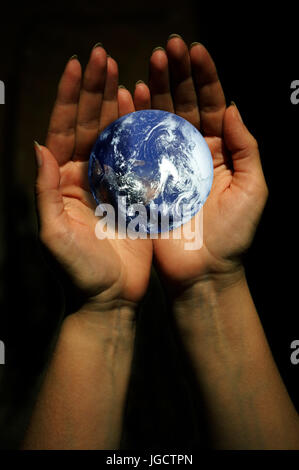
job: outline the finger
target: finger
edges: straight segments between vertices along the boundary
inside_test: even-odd
[[[55,219],[63,212],[63,202],[62,197],[59,191],[60,174],[59,169],[58,162],[52,154],[46,147],[41,146],[35,141],[35,149],[37,165],[36,196],[37,206],[39,218],[41,224],[41,228],[43,228],[45,224],[52,224]]]
[[[134,103],[131,94],[126,88],[121,85],[118,90],[118,101],[119,117],[121,117],[127,114],[131,113],[135,111]]]
[[[175,113],[192,123],[195,127],[199,128],[200,121],[197,98],[193,81],[190,59],[188,48],[183,40],[175,35],[174,37],[170,36],[166,47],[169,64],[171,89],[174,103]]]
[[[60,166],[70,160],[74,149],[75,141],[75,131],[77,110],[80,93],[81,73],[81,66],[76,56],[74,56],[68,61],[59,83],[56,99],[51,116],[46,141],[46,145],[55,157]]]
[[[149,87],[141,80],[136,83],[134,93],[134,98],[133,98],[136,111],[147,109],[151,109],[151,99]]]
[[[90,151],[99,133],[100,117],[106,79],[107,61],[106,51],[101,46],[95,46],[92,51],[84,74],[79,103],[76,130],[76,139],[73,160],[79,160],[83,161],[89,158]]]
[[[209,53],[203,45],[198,43],[192,43],[190,51],[190,57],[193,75],[196,87],[200,116],[200,124],[202,133],[207,136],[222,136],[222,131],[223,117],[225,112],[226,106],[225,98],[221,84],[219,80],[215,65]]]
[[[151,106],[153,109],[157,109],[170,112],[174,112],[174,106],[171,94],[169,81],[168,60],[166,53],[164,49],[160,47],[154,49],[152,55],[150,59],[149,70],[149,85],[151,96]]]
[[[244,124],[236,105],[232,104],[226,111],[224,117],[223,130],[223,134],[226,147],[231,153],[234,172],[248,174],[248,173],[255,174],[261,174],[262,170],[260,156],[257,142]]]
[[[101,111],[100,121],[99,128],[99,132],[101,132],[110,124],[118,118],[118,66],[115,60],[108,56],[107,63],[107,71],[105,87],[104,94]]]

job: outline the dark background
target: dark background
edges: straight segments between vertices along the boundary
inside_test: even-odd
[[[191,1],[136,1],[118,3],[89,0],[83,1],[54,1],[44,4],[30,1],[20,4],[1,3],[0,34],[0,79],[6,84],[6,104],[0,107],[0,338],[6,344],[6,365],[0,367],[0,449],[16,449],[23,436],[53,338],[63,312],[63,297],[58,283],[44,261],[37,243],[37,229],[34,200],[35,163],[33,149],[33,139],[44,142],[50,111],[55,98],[57,83],[68,58],[76,52],[83,67],[87,62],[91,48],[98,41],[102,42],[109,54],[119,62],[121,82],[132,91],[137,79],[147,80],[148,59],[153,47],[165,44],[169,33],[180,33],[188,43],[199,41],[206,45],[215,60],[228,102],[233,99],[238,106],[245,122],[259,142],[265,175],[270,191],[270,197],[253,245],[246,258],[247,276],[252,293],[274,356],[295,406],[299,409],[299,367],[290,363],[290,343],[299,337],[298,305],[297,204],[298,178],[298,124],[299,107],[290,103],[290,82],[299,78],[296,29],[299,8],[293,3],[273,4],[266,10],[251,3],[238,2],[238,6],[227,5],[220,7],[213,2]],[[200,419],[201,407],[194,399],[191,383],[174,334],[163,294],[158,280],[154,277],[138,319],[138,334],[124,429],[123,447],[138,449],[192,447],[204,448],[209,445],[204,420]]]

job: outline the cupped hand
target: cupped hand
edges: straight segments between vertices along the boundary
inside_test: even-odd
[[[71,279],[72,283],[89,298],[104,303],[118,301],[129,305],[137,303],[143,296],[147,287],[152,257],[152,240],[109,239],[99,240],[95,234],[95,227],[99,219],[95,214],[96,205],[91,195],[88,182],[88,160],[91,149],[99,133],[109,124],[119,117],[135,110],[131,95],[127,90],[118,88],[118,68],[116,62],[106,54],[104,49],[99,46],[93,49],[83,77],[80,64],[76,56],[69,60],[62,75],[58,88],[57,98],[52,112],[45,146],[35,145],[38,165],[36,188],[41,240],[51,254]]]
[[[146,84],[139,83],[135,88],[134,101],[137,110],[150,107],[175,113],[187,120],[197,128],[204,136],[213,156],[214,178],[211,191],[203,208],[203,245],[199,250],[185,251],[185,238],[167,240],[159,239],[153,241],[155,260],[163,276],[177,287],[189,286],[201,280],[242,272],[241,256],[250,245],[267,199],[267,188],[262,169],[257,142],[245,126],[235,105],[227,107],[224,95],[213,60],[204,46],[198,43],[193,43],[189,50],[181,37],[171,37],[167,43],[166,50],[159,48],[153,51],[150,60],[150,71],[149,90]]]

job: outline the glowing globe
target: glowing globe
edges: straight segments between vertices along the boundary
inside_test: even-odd
[[[107,203],[112,205],[119,217],[123,217],[127,225],[140,213],[142,206],[147,217],[137,224],[137,230],[149,233],[171,230],[187,222],[201,209],[209,194],[213,179],[213,161],[208,145],[199,131],[186,120],[174,114],[158,110],[143,110],[123,116],[108,126],[99,136],[93,147],[90,157],[88,175],[92,193],[98,205]],[[167,215],[169,223],[166,229],[161,221]]]

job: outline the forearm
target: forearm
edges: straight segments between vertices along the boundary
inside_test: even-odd
[[[66,318],[62,326],[58,341],[36,405],[23,447],[27,449],[113,449],[118,448],[120,441],[123,415],[133,352],[135,331],[134,322],[134,312],[127,308],[114,308],[110,311],[100,312],[83,310]]]
[[[280,376],[273,359],[261,324],[249,291],[244,273],[232,282],[204,281],[194,287],[175,303],[176,320],[205,401],[215,447],[233,449],[290,449],[299,448],[299,425],[298,416]]]

